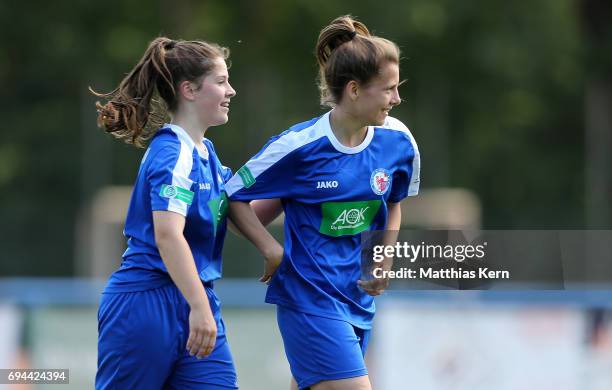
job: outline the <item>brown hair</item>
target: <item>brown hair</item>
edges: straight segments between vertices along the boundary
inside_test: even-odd
[[[212,70],[214,60],[218,58],[227,59],[229,55],[229,49],[216,44],[199,41],[175,41],[165,37],[158,37],[151,42],[140,60],[114,91],[107,93],[97,93],[90,86],[89,90],[96,96],[107,100],[106,105],[96,101],[98,126],[115,137],[138,147],[144,147],[145,143],[165,121],[168,111],[173,112],[178,107],[177,88],[182,81],[191,81],[197,83]]]
[[[399,64],[400,51],[396,44],[386,39],[372,35],[366,26],[349,15],[345,15],[335,19],[327,26],[321,30],[316,47],[316,55],[319,68],[318,83],[321,94],[321,104],[333,107],[340,102],[344,88],[349,81],[354,80],[361,84],[365,84],[377,75],[382,65],[388,61]]]

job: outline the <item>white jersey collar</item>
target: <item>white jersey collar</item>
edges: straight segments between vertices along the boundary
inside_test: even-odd
[[[192,150],[196,149],[201,157],[207,160],[209,156],[208,148],[205,142],[203,142],[205,147],[205,151],[204,155],[196,146],[195,143],[188,133],[181,127],[175,124],[169,124],[167,123],[163,125],[163,128],[168,128],[172,130],[178,137],[180,141],[186,143]],[[203,140],[205,139],[203,136]]]
[[[333,132],[331,128],[330,119],[330,115],[331,111],[329,111],[320,118],[319,123],[323,127],[327,137],[336,150],[342,153],[351,154],[359,153],[367,147],[370,143],[373,137],[374,133],[374,126],[368,126],[366,136],[362,143],[358,145],[353,147],[349,147],[342,144],[336,137]]]

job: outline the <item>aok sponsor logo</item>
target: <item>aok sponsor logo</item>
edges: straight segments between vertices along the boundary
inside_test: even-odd
[[[341,202],[326,202],[321,205],[322,216],[321,225],[319,231],[324,234],[334,236],[353,235],[369,229],[381,205],[381,200],[373,200],[371,201]]]
[[[336,220],[331,224],[331,229],[342,229],[359,227],[365,223],[365,213],[369,208],[369,206],[361,208],[355,208],[348,210],[343,210]]]
[[[228,199],[226,193],[222,192],[218,198],[211,199],[208,203],[212,218],[213,226],[215,234],[217,230],[220,223],[226,218],[228,211]]]

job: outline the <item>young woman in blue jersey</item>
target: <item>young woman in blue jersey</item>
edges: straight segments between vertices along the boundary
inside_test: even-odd
[[[273,277],[264,280],[269,282],[266,301],[277,305],[277,318],[294,381],[291,388],[324,390],[329,389],[371,389],[364,358],[375,309],[373,298],[386,288],[388,281],[381,279],[361,280],[361,250],[360,233],[369,230],[399,230],[401,220],[400,200],[418,194],[420,159],[416,143],[404,124],[388,115],[390,110],[401,102],[399,94],[399,49],[393,42],[370,34],[365,25],[346,15],[335,20],[321,31],[316,50],[320,71],[319,80],[322,102],[333,109],[322,116],[294,126],[269,141],[260,152],[248,161],[226,185],[232,218],[238,217],[240,230],[267,256],[276,251],[278,244],[266,234],[253,209],[265,225],[284,210],[285,216],[285,239],[283,260]]]
[[[213,281],[221,277],[221,251],[226,230],[227,200],[224,187],[232,172],[222,165],[210,140],[204,138],[207,128],[227,123],[230,99],[236,94],[230,84],[226,62],[229,52],[227,48],[201,41],[177,41],[161,37],[152,41],[141,59],[115,90],[107,94],[93,93],[108,101],[104,104],[97,103],[99,125],[115,137],[135,146],[143,146],[148,139],[152,138],[139,168],[126,219],[124,234],[128,239],[121,266],[110,278],[101,299],[99,313],[98,366],[96,389],[237,389],[236,374],[226,337],[219,302],[213,290]],[[162,124],[168,114],[171,123]]]

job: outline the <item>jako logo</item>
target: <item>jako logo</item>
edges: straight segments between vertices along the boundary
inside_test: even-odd
[[[330,181],[319,181],[318,180],[316,189],[327,188],[337,188],[338,186],[338,181],[334,180]]]
[[[343,210],[339,217],[332,223],[332,228],[336,227],[335,224],[341,224],[337,228],[343,229],[344,228],[348,228],[355,227],[355,225],[362,223],[365,219],[364,213],[370,206],[358,209]]]

